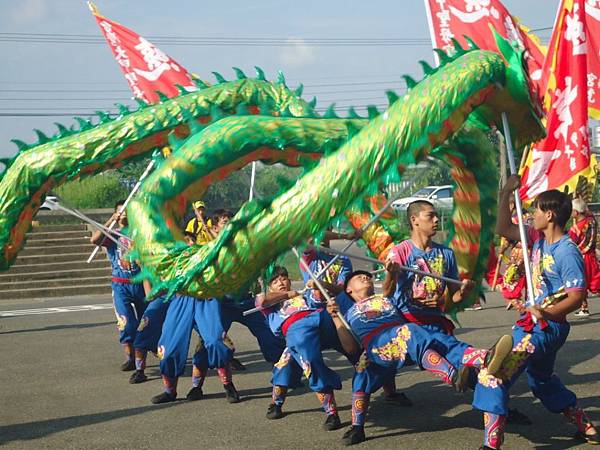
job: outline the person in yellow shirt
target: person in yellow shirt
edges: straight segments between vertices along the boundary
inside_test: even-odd
[[[199,200],[192,204],[195,215],[195,217],[188,221],[185,230],[186,233],[193,233],[196,237],[196,243],[199,245],[204,245],[214,239],[214,236],[211,229],[211,219],[206,220],[204,215],[205,211],[205,203]]]

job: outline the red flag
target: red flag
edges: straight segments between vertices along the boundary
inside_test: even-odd
[[[543,95],[540,83],[542,79],[542,69],[544,61],[544,49],[537,38],[529,33],[527,29],[521,25],[516,17],[512,16],[499,0],[425,0],[430,31],[434,48],[440,48],[449,53],[454,53],[452,38],[457,40],[464,46],[468,45],[463,36],[468,36],[480,49],[498,52],[495,40],[490,25],[502,36],[510,41],[516,41],[525,52],[526,63],[534,90]]]
[[[588,44],[587,75],[587,89],[589,107],[588,109],[590,118],[600,119],[600,1],[596,0],[586,0],[586,20]]]
[[[151,43],[131,30],[100,15],[99,11],[93,3],[88,2],[89,6],[93,13],[135,97],[150,103],[159,102],[159,97],[155,91],[159,91],[171,98],[179,95],[178,84],[189,91],[197,90],[190,73],[175,61]]]
[[[538,194],[549,189],[563,189],[567,186],[570,192],[574,191],[580,176],[591,177],[594,169],[590,166],[590,152],[587,121],[588,96],[587,91],[587,61],[588,43],[586,35],[586,18],[584,0],[563,0],[559,12],[544,69],[549,74],[548,89],[545,99],[547,107],[547,138],[533,145],[522,173],[521,197],[526,201],[530,201]]]

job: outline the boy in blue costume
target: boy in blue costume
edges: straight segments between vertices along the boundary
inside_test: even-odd
[[[570,327],[566,315],[577,310],[587,295],[583,259],[578,249],[565,232],[565,227],[571,215],[572,207],[571,201],[567,195],[556,190],[540,193],[534,201],[533,228],[528,228],[529,241],[532,245],[532,273],[535,305],[525,305],[521,302],[512,303],[521,314],[513,329],[514,348],[507,359],[507,368],[501,375],[506,381],[500,380],[484,371],[480,372],[473,405],[484,412],[484,449],[499,449],[503,442],[504,428],[508,411],[509,389],[523,372],[527,373],[529,385],[533,393],[551,413],[561,413],[577,427],[576,438],[591,444],[600,444],[600,436],[582,409],[578,406],[576,395],[565,387],[553,371],[558,352],[568,337]],[[497,222],[497,233],[510,240],[520,241],[519,228],[511,222],[509,206],[510,198],[521,183],[519,177],[511,175],[501,192]]]
[[[416,363],[424,370],[442,378],[443,382],[457,387],[466,383],[469,372],[465,370],[459,370],[438,352],[439,343],[427,329],[404,319],[389,299],[375,294],[372,276],[369,272],[355,270],[347,280],[345,291],[354,303],[344,315],[353,332],[357,337],[364,352],[358,362],[353,380],[352,426],[343,436],[343,444],[352,445],[365,440],[364,425],[371,394],[380,388],[389,376],[393,375],[409,361]],[[507,334],[499,340],[492,350],[476,349],[481,356],[480,360],[470,362],[469,365],[477,368],[486,367],[489,372],[496,373],[500,370],[503,361],[512,348],[512,339]],[[343,311],[343,308],[332,306],[330,312]]]
[[[339,324],[335,323],[325,309],[325,304],[315,301],[311,295],[301,295],[291,289],[291,283],[287,270],[283,267],[276,267],[268,283],[268,292],[257,295],[256,306],[264,308],[263,313],[267,318],[272,331],[276,336],[285,337],[287,348],[274,368],[272,381],[273,387],[272,401],[267,413],[267,419],[277,419],[283,417],[282,407],[289,387],[299,366],[304,372],[310,387],[316,394],[327,416],[323,428],[328,431],[339,429],[341,425],[335,401],[334,390],[342,389],[339,375],[325,364],[321,350],[332,348],[344,353],[337,331]]]
[[[127,258],[126,253],[133,243],[127,238],[116,234],[112,235],[119,244],[104,235],[101,230],[96,230],[90,238],[92,244],[105,247],[112,267],[112,281],[113,301],[121,343],[126,357],[125,361],[121,365],[121,370],[126,371],[135,370],[134,350],[133,345],[140,319],[146,307],[144,287],[141,282],[137,283],[132,280],[141,271],[137,263]],[[125,201],[118,201],[115,205],[115,212],[106,224],[107,226],[114,221],[118,222],[115,231],[123,235],[127,234],[126,228],[128,224],[126,211],[117,213]]]

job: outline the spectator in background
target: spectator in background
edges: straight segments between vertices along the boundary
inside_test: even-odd
[[[205,217],[205,203],[199,200],[192,203],[192,206],[194,211],[195,217],[188,221],[185,230],[186,233],[191,233],[196,236],[196,243],[200,245],[204,245],[212,240],[215,236],[212,232],[210,219],[206,220]]]
[[[597,223],[593,214],[587,209],[587,205],[584,200],[577,198],[572,201],[573,212],[572,213],[573,223],[568,233],[573,242],[576,244],[583,256],[585,273],[587,286],[587,290],[595,294],[600,293],[600,268],[597,261],[595,252],[596,248]],[[589,317],[589,310],[587,297],[583,302],[580,311],[574,314],[579,317]]]

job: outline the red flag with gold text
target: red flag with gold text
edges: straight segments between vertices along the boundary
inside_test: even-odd
[[[523,200],[530,201],[538,194],[549,189],[569,190],[573,192],[580,177],[589,178],[593,172],[590,162],[590,150],[588,132],[587,54],[589,46],[586,34],[586,17],[584,0],[563,0],[561,5],[544,67],[545,73],[549,74],[548,89],[545,100],[547,108],[547,137],[532,146],[527,163],[522,170],[522,185],[520,193]]]
[[[100,15],[96,7],[90,3],[90,7],[132,91],[134,96],[150,103],[155,103],[159,101],[158,90],[170,98],[175,97],[180,94],[177,84],[189,91],[193,91],[197,89],[189,72],[178,63],[148,41],[131,30],[116,22],[110,20]]]

